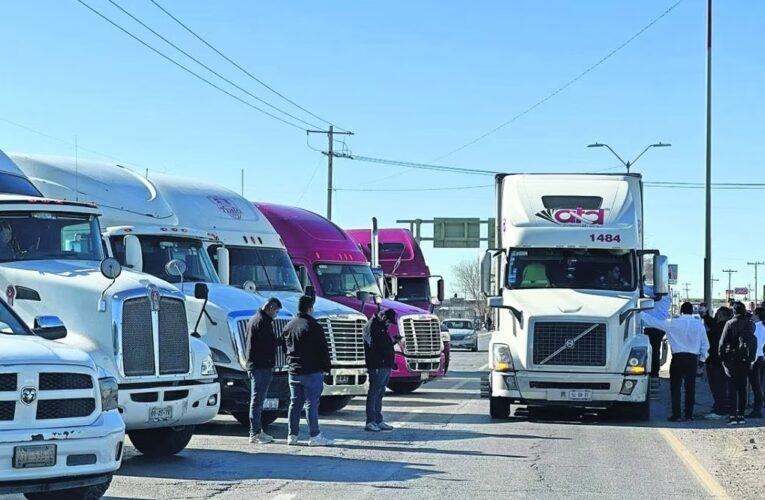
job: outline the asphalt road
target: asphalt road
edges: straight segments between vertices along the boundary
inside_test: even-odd
[[[437,499],[450,498],[623,498],[627,497],[680,498],[711,498],[715,491],[704,469],[679,441],[672,442],[672,429],[665,429],[661,405],[654,405],[657,413],[654,423],[640,424],[597,415],[553,414],[530,420],[522,411],[510,420],[494,421],[488,415],[488,401],[479,399],[479,378],[487,361],[487,336],[483,336],[479,353],[453,352],[449,377],[429,384],[408,396],[386,395],[384,412],[388,421],[397,427],[393,432],[376,434],[363,432],[364,399],[356,399],[343,411],[322,420],[322,431],[339,442],[333,448],[286,447],[286,423],[280,419],[268,429],[278,443],[262,446],[248,445],[245,429],[229,417],[220,417],[200,428],[187,449],[178,456],[164,460],[146,459],[128,446],[124,462],[107,495],[111,499],[220,498],[298,499],[313,498]],[[308,439],[304,426],[300,440]]]

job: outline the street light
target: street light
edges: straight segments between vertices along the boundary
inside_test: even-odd
[[[669,147],[672,145],[665,143],[660,142],[648,145],[634,160],[625,162],[609,145],[601,143],[594,143],[587,146],[589,148],[595,148],[604,147],[608,149],[626,168],[628,174],[630,171],[630,169],[645,152],[652,148],[657,147]]]

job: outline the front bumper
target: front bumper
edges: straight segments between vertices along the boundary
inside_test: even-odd
[[[465,337],[457,339],[452,335],[451,342],[451,348],[472,348],[477,345],[478,340],[477,336],[469,337]]]
[[[356,368],[351,367],[347,368],[338,367],[331,370],[331,375],[324,375],[324,386],[322,396],[353,396],[366,395],[368,391],[368,382],[367,369],[358,367]]]
[[[425,382],[443,377],[446,364],[446,358],[444,352],[438,356],[418,357],[406,356],[397,352],[394,359],[394,368],[391,372],[391,378],[400,381],[411,382],[418,381]]]
[[[220,413],[249,412],[250,400],[250,387],[248,374],[244,371],[237,371],[218,367],[219,381],[221,389],[221,398]],[[288,373],[284,371],[274,372],[267,394],[266,399],[278,399],[278,409],[279,413],[287,411],[290,400],[290,393],[288,379]]]
[[[0,430],[0,494],[43,491],[96,484],[106,481],[111,474],[118,469],[121,463],[125,432],[125,426],[118,412],[114,410],[103,413],[92,425],[82,427],[15,430]],[[48,467],[22,468],[13,468],[14,447],[29,445],[56,445],[56,464]],[[89,462],[95,458],[94,463],[82,465],[67,465],[68,460],[84,459],[85,454]]]
[[[128,431],[133,430],[203,424],[213,419],[218,413],[221,401],[221,391],[218,382],[196,384],[169,386],[132,387],[128,385],[120,385],[119,390],[119,408]],[[151,409],[158,407],[172,407],[171,417],[166,420],[158,421],[151,421],[150,416]]]
[[[616,402],[638,403],[643,402],[648,397],[649,377],[609,373],[557,373],[520,371],[522,372],[501,372],[491,371],[489,383],[491,396],[510,399],[512,403],[521,404],[561,405],[587,407],[607,407]],[[571,400],[571,391],[577,391],[583,389],[590,390],[591,401]],[[625,381],[631,381],[632,389],[628,391],[625,385]]]

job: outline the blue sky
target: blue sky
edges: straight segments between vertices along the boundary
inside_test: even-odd
[[[161,4],[232,58],[273,87],[315,113],[357,133],[347,143],[355,154],[428,163],[517,114],[593,64],[673,4],[676,0],[501,1],[468,3],[451,1],[321,2],[159,0]],[[241,169],[245,168],[245,195],[253,199],[300,205],[324,213],[326,201],[325,157],[307,147],[305,134],[266,117],[199,82],[95,16],[74,0],[2,1],[0,104],[0,150],[72,155],[75,135],[83,158],[106,159],[89,150],[104,153],[136,168],[208,179],[239,190]],[[674,147],[649,151],[635,167],[650,181],[704,181],[705,2],[686,0],[644,34],[571,87],[490,137],[439,162],[462,167],[517,172],[590,171],[618,164],[606,151],[585,148],[592,141],[606,142],[628,158],[651,142],[671,142]],[[765,3],[753,0],[717,3],[715,12],[713,165],[715,182],[757,182],[765,76],[761,19],[765,19]],[[468,189],[457,191],[335,193],[335,220],[343,227],[367,226],[373,214],[390,227],[398,219],[440,216],[489,217],[493,209],[492,189]],[[703,190],[648,188],[646,196],[647,245],[659,248],[680,266],[680,282],[690,282],[693,296],[702,294]],[[733,286],[754,285],[750,260],[762,260],[765,234],[753,225],[762,206],[762,191],[714,191],[713,267],[719,291],[727,284],[722,268],[738,269]],[[491,178],[336,160],[336,188],[452,187],[491,184]],[[123,7],[250,91],[278,106],[287,105],[233,69],[176,25],[147,0],[119,0]],[[121,24],[192,66],[104,0],[85,0]],[[433,272],[448,274],[451,263],[478,251],[435,250],[424,244]],[[53,140],[14,125],[9,120],[57,138]],[[312,147],[324,147],[324,139],[314,136]]]

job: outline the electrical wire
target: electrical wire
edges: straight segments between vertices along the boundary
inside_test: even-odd
[[[636,39],[680,5],[685,0],[679,0],[671,6],[632,36],[627,40],[573,78],[546,96],[504,122],[485,133],[462,145],[432,160],[434,162],[440,161],[477,143],[490,136],[524,116],[552,99],[576,83],[601,65]]]
[[[337,155],[340,158],[344,158],[356,161],[391,165],[414,169],[419,169],[468,174],[481,175],[495,175],[503,172],[496,171],[473,169],[439,165],[419,163],[394,160],[384,159],[364,156],[351,154]]]
[[[289,103],[313,117],[328,125],[333,123],[325,119],[293,101],[254,75],[249,71],[227,56],[180,20],[155,0],[150,0],[153,4],[189,33],[221,57],[252,79],[276,95],[280,97]],[[336,128],[347,132],[347,130],[335,125]],[[313,127],[317,129],[322,127]]]
[[[371,188],[335,188],[334,191],[357,192],[414,192],[437,191],[447,191],[469,189],[479,189],[494,188],[494,185],[476,185],[472,186],[439,187],[427,188],[401,188],[399,189],[395,188],[387,189],[383,188],[379,189]]]
[[[113,26],[138,42],[150,50],[174,65],[210,86],[236,100],[245,105],[298,130],[306,130],[298,125],[273,114],[249,102],[234,94],[205,78],[154,47],[120,25],[87,3],[83,0],[76,0],[76,1]]]

